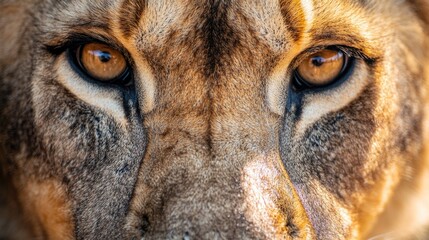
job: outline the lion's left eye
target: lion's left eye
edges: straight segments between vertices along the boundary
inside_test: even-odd
[[[312,54],[304,59],[302,61],[295,70],[295,84],[298,89],[313,88],[318,87],[322,87],[333,83],[340,78],[341,78],[347,69],[347,67],[352,59],[345,53],[341,50],[337,48],[327,48]]]
[[[106,44],[100,43],[87,43],[79,46],[74,49],[72,58],[80,71],[94,80],[105,83],[112,83],[125,85],[129,85],[130,70],[126,59],[122,53]]]

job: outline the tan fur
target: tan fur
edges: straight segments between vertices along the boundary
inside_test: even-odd
[[[40,183],[36,181],[30,181],[24,184],[20,189],[19,198],[22,203],[24,209],[24,213],[27,217],[32,226],[34,226],[33,232],[38,238],[49,239],[73,239],[73,228],[72,217],[64,186],[54,180],[46,180]]]
[[[28,230],[35,237],[53,239],[373,239],[387,237],[403,239],[429,237],[429,16],[429,3],[425,0],[352,1],[314,0],[224,0],[178,0],[52,1],[0,1],[0,164],[3,175],[0,184],[10,196],[0,203],[0,218],[16,218],[16,228]],[[130,89],[89,80],[71,63],[72,45],[82,43],[81,36],[110,45],[123,52],[133,71],[133,85]],[[353,69],[343,82],[317,90],[299,91],[293,88],[294,69],[316,49],[337,45],[354,59]],[[1,210],[8,206],[16,208],[16,213]],[[8,225],[6,237],[15,238]]]

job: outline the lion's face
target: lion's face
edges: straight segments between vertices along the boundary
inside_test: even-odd
[[[46,1],[31,3],[3,3],[2,31],[12,40],[0,55],[0,91],[4,96],[0,112],[4,130],[0,130],[4,153],[3,167],[17,193],[20,204],[35,234],[45,238],[124,239],[211,239],[216,238],[357,239],[388,230],[399,225],[392,219],[384,220],[395,208],[399,216],[408,209],[396,207],[397,194],[405,179],[410,182],[419,177],[427,161],[422,161],[426,85],[424,77],[425,43],[424,22],[420,14],[424,4],[410,1],[249,1],[186,1],[136,0],[110,1]],[[23,30],[15,32],[8,24],[19,19]]]

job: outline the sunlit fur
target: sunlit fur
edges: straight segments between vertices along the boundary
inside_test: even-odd
[[[367,239],[372,238],[425,239],[429,237],[429,86],[428,23],[429,2],[425,0],[168,0],[102,0],[98,1],[0,0],[0,235],[0,239]],[[132,65],[134,84],[132,91],[86,79],[70,63],[67,47],[80,36],[96,39],[121,50]],[[316,90],[300,92],[292,88],[293,71],[311,50],[337,45],[356,59],[352,73],[339,84]]]

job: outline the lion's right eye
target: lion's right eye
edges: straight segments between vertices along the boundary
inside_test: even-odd
[[[87,44],[82,44],[74,48],[71,54],[72,60],[79,70],[94,80],[106,83],[112,83],[124,85],[128,85],[131,83],[130,68],[124,55],[119,51],[106,44],[100,43],[85,43]]]

